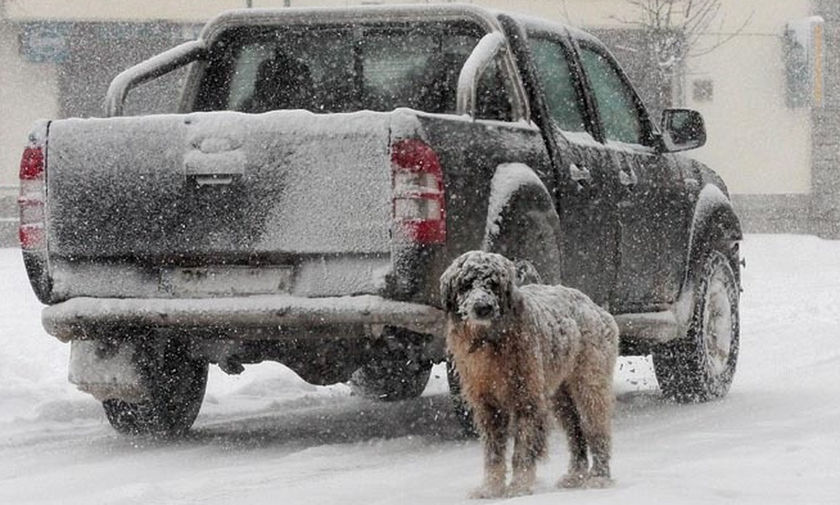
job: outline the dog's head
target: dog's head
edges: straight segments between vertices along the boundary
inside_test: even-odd
[[[479,251],[470,251],[456,258],[442,275],[440,281],[440,291],[444,308],[448,314],[470,322],[487,325],[512,310],[515,296],[517,272],[513,262],[498,254]]]

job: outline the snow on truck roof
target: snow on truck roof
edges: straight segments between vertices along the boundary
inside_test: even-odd
[[[349,7],[258,8],[230,10],[223,12],[209,21],[201,33],[200,38],[210,41],[221,32],[233,27],[244,26],[284,24],[295,25],[342,23],[358,23],[384,21],[449,20],[458,20],[469,19],[477,22],[489,31],[501,31],[501,27],[497,20],[495,11],[470,5],[458,4],[425,4],[421,5],[369,5]]]
[[[566,24],[531,15],[519,14],[510,14],[518,23],[526,25],[536,29],[551,32],[559,32],[566,31],[572,39],[594,41],[601,45],[600,40],[593,35],[579,28]]]
[[[383,21],[450,20],[473,20],[489,31],[503,31],[497,17],[502,14],[507,14],[518,21],[556,31],[568,30],[577,38],[592,37],[582,31],[536,17],[521,15],[514,12],[502,11],[469,4],[448,4],[368,5],[348,7],[307,7],[235,9],[223,12],[208,22],[201,33],[200,38],[206,40],[212,40],[220,33],[230,28],[241,26],[268,25],[282,24],[295,25],[342,23],[359,23]]]

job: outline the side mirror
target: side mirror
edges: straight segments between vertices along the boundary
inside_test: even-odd
[[[698,111],[687,109],[667,109],[663,111],[661,124],[662,134],[662,147],[664,152],[676,152],[699,148],[706,143],[706,133],[705,124],[702,116]]]

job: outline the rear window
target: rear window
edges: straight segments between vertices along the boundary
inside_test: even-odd
[[[457,81],[461,67],[484,33],[479,27],[470,23],[413,23],[408,25],[340,26],[279,28],[256,30],[237,30],[222,37],[216,45],[201,86],[195,110],[231,110],[253,113],[284,109],[303,109],[318,113],[350,112],[360,110],[388,111],[398,107],[408,107],[428,112],[455,113]],[[492,65],[480,82],[478,107],[482,115],[502,120],[511,113],[504,83]]]

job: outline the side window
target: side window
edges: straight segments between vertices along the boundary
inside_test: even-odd
[[[586,128],[581,106],[582,101],[578,95],[566,54],[565,48],[558,42],[549,39],[532,36],[529,40],[539,80],[542,84],[547,107],[552,118],[562,130],[572,132],[585,132]]]
[[[638,144],[644,144],[644,132],[639,110],[633,92],[621,77],[618,70],[612,61],[606,55],[587,46],[582,46],[580,54],[583,68],[586,73],[596,100],[599,113],[606,139],[625,143]]]
[[[476,118],[481,119],[488,119],[506,121],[510,121],[512,116],[512,107],[506,83],[503,77],[504,73],[500,68],[497,61],[488,66],[488,67],[478,81],[476,93]]]

